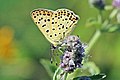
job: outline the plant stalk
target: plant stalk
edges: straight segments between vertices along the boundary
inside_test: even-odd
[[[67,80],[67,74],[69,73],[64,73],[64,77],[63,80]]]
[[[100,30],[96,30],[96,31],[91,39],[88,44],[88,48],[85,50],[87,50],[86,54],[88,54],[92,47],[98,39],[100,37],[101,33],[101,31]]]
[[[60,67],[58,67],[54,74],[53,79],[53,80],[57,80],[57,74],[59,73]]]

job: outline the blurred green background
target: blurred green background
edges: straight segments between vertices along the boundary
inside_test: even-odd
[[[74,11],[81,18],[78,23],[77,26],[72,34],[79,35],[82,41],[86,43],[88,43],[95,31],[95,27],[85,27],[86,20],[91,17],[97,17],[98,13],[98,10],[94,8],[91,8],[88,2],[88,0],[0,0],[0,80],[50,80],[50,77],[43,66],[40,63],[40,59],[50,59],[49,52],[50,54],[50,44],[38,29],[34,23],[33,22],[30,16],[30,12],[34,9],[39,8],[45,8],[55,10],[59,8],[67,8]],[[116,80],[120,79],[120,37],[119,32],[114,32],[116,33],[103,33],[95,44],[92,48],[89,54],[91,55],[90,60],[95,62],[96,65],[100,68],[101,72],[101,73],[105,73],[107,76],[105,80]],[[111,5],[111,0],[106,0],[106,4],[107,4]],[[105,17],[108,15],[106,14],[103,16]]]

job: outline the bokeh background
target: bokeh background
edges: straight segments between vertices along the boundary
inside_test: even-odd
[[[49,60],[50,58],[49,54],[50,52],[50,44],[38,29],[34,23],[33,22],[30,16],[30,12],[34,9],[39,8],[45,8],[55,10],[59,8],[67,8],[74,11],[77,15],[79,15],[81,19],[79,21],[76,28],[75,29],[72,34],[77,35],[79,35],[82,41],[86,43],[88,43],[94,33],[96,28],[94,27],[86,27],[85,24],[87,19],[91,17],[97,17],[99,11],[95,8],[91,8],[88,2],[88,0],[0,0],[0,80],[50,80],[50,77],[45,69],[40,63],[40,59],[45,59]],[[90,60],[95,62],[96,65],[100,67],[101,73],[105,73],[107,76],[105,80],[119,80],[120,78],[120,34],[119,32],[116,32],[112,33],[103,33],[95,44],[92,48],[89,54],[91,55]],[[106,4],[111,5],[112,0],[106,0]],[[105,18],[107,16],[109,12],[104,15]]]

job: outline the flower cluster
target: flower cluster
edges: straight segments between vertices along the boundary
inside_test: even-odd
[[[113,0],[112,2],[112,6],[116,8],[117,12],[116,16],[117,18],[117,22],[120,23],[120,0]]]
[[[112,5],[117,8],[120,8],[120,0],[113,0]]]
[[[79,38],[79,37],[72,35],[70,36],[69,36],[63,41],[61,46],[64,47],[65,47],[63,53],[62,57],[61,55],[61,60],[60,67],[66,72],[73,72],[76,68],[80,68],[82,65],[83,57],[85,56],[84,52],[85,54],[85,48],[84,50],[85,46],[82,42],[81,44],[81,42]]]

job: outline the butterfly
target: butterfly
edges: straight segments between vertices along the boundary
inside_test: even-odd
[[[58,46],[56,45],[61,44],[65,37],[67,37],[73,30],[79,19],[79,16],[77,15],[72,11],[68,9],[57,9],[56,11],[45,9],[39,8],[41,9],[36,9],[31,12],[31,16],[34,22],[38,27],[40,31],[41,31],[48,41],[54,45],[52,46]]]

